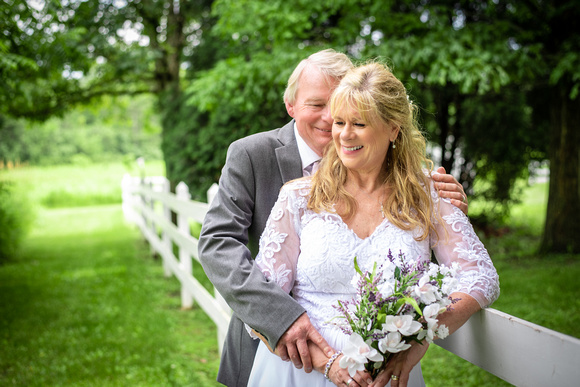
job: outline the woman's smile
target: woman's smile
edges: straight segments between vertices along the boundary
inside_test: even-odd
[[[353,146],[351,147],[343,146],[343,149],[348,152],[353,152],[359,150],[363,148],[362,144],[361,146]]]

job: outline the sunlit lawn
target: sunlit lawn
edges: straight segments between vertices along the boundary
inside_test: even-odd
[[[149,250],[142,242],[137,231],[124,223],[119,205],[66,209],[44,210],[39,213],[36,227],[16,260],[0,268],[0,385],[35,386],[63,385],[68,386],[155,386],[170,385],[213,386],[217,367],[216,329],[198,307],[188,311],[180,311],[179,288],[177,280],[164,278],[160,263],[149,256]]]
[[[180,310],[179,285],[175,278],[165,278],[159,261],[152,259],[136,228],[124,223],[120,204],[50,209],[39,206],[35,225],[18,256],[0,268],[0,386],[214,386],[218,363],[216,327],[198,307],[188,310]],[[91,192],[85,188],[106,181],[98,188],[103,192],[115,190],[125,170],[121,165],[102,168],[94,166],[81,168],[29,169],[21,170],[27,180],[26,186],[35,188],[32,194],[39,202],[43,196],[66,189],[74,193],[76,183],[80,192]],[[19,173],[11,172],[12,178]]]
[[[10,170],[0,170],[0,179],[11,180],[16,179],[29,197],[31,201],[49,208],[66,207],[74,207],[101,204],[113,204],[121,202],[121,181],[124,174],[140,175],[140,171],[136,164],[111,163],[109,164],[65,165],[42,168],[43,167],[26,167]],[[144,171],[146,175],[151,176],[164,175],[164,164],[160,162],[149,162],[145,164]]]

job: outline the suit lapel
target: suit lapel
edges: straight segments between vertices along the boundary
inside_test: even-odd
[[[294,179],[302,177],[302,164],[294,132],[294,120],[293,120],[280,129],[278,139],[282,144],[282,146],[276,149],[276,154],[279,170],[284,184],[285,183]]]

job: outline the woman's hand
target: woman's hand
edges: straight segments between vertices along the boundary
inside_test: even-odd
[[[372,384],[372,378],[368,372],[357,372],[354,377],[350,376],[347,370],[340,367],[339,362],[342,355],[339,355],[333,362],[329,370],[328,375],[329,379],[336,385],[340,387],[368,387],[371,382]],[[323,374],[329,359],[317,345],[310,341],[307,343],[312,357],[312,362],[315,370]]]
[[[383,387],[391,380],[391,387],[406,387],[408,382],[410,373],[412,369],[423,357],[427,351],[429,346],[424,340],[422,344],[413,342],[408,350],[395,354],[388,362],[385,368],[382,370],[369,387]],[[455,301],[450,309],[438,316],[438,323],[447,327],[451,335],[458,329],[475,313],[481,309],[480,305],[472,296],[459,292],[454,292],[449,296]]]
[[[402,352],[397,353],[392,356],[387,363],[386,367],[379,373],[370,387],[384,387],[391,379],[391,387],[406,387],[408,382],[410,373],[413,368],[423,358],[430,344],[425,341],[421,344],[416,342],[411,343],[411,348]]]
[[[330,379],[336,386],[343,387],[368,387],[371,382],[372,384],[372,379],[369,373],[365,371],[358,371],[352,378],[348,372],[348,370],[340,367],[339,362],[342,355],[340,355],[333,363],[329,371],[328,375]]]

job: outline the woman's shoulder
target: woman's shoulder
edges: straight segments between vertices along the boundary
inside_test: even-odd
[[[305,177],[293,180],[282,186],[278,199],[277,205],[281,205],[283,206],[292,213],[299,213],[305,209],[306,209],[311,189],[311,177]]]
[[[427,192],[431,192],[432,194],[435,190],[434,183],[432,176],[435,172],[427,168],[423,168],[422,171],[426,179],[425,181],[421,182],[420,183]],[[428,187],[425,187],[424,183],[426,182],[428,185]]]
[[[302,196],[309,196],[312,182],[312,176],[308,176],[300,178],[287,182],[282,188],[282,190],[289,194],[297,195]]]

